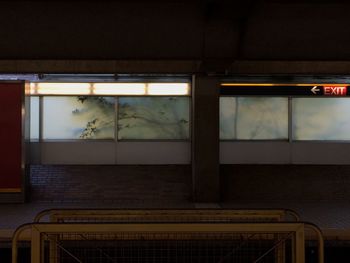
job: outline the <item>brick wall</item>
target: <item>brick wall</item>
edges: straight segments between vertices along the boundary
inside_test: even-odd
[[[224,201],[277,201],[281,200],[296,201],[350,201],[350,166],[342,165],[221,165],[222,187],[222,197]]]
[[[192,179],[190,165],[146,165],[140,166],[76,165],[32,165],[30,169],[30,187],[29,192],[30,200],[36,202],[88,203],[98,202],[132,204],[138,204],[148,206],[153,204],[166,208],[169,203],[184,207],[191,205]],[[277,201],[281,200],[296,201],[313,201],[326,200],[331,201],[350,200],[350,166],[324,165],[320,166],[308,165],[221,165],[222,202],[257,201]]]
[[[134,166],[112,166],[90,165],[86,166],[76,165],[32,165],[30,169],[30,191],[29,195],[31,201],[48,202],[137,202],[148,202],[183,203],[190,201],[191,189],[191,171],[190,166],[184,165]]]

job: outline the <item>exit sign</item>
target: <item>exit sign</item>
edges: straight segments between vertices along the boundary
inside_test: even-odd
[[[347,86],[324,86],[323,89],[323,94],[327,96],[346,96],[347,94]]]

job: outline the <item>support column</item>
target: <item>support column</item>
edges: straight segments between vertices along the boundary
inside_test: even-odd
[[[196,202],[218,202],[220,199],[220,187],[219,154],[219,80],[215,77],[209,77],[205,75],[195,75],[194,80],[192,99],[192,167],[193,189],[193,200]]]

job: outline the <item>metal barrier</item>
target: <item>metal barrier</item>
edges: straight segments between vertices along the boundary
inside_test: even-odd
[[[34,222],[39,222],[44,218],[49,216],[49,222],[155,222],[225,222],[245,221],[249,222],[270,221],[276,222],[285,221],[299,221],[299,217],[297,213],[288,209],[206,209],[184,210],[169,210],[165,209],[143,210],[129,210],[107,209],[49,209],[38,213],[34,219]]]
[[[267,223],[170,223],[148,223],[144,224],[134,223],[111,224],[101,223],[34,223],[21,226],[14,233],[12,245],[12,262],[17,263],[17,243],[23,231],[31,229],[31,263],[37,263],[48,262],[53,263],[66,262],[182,262],[278,262],[305,263],[305,227],[310,228],[317,234],[318,242],[318,262],[323,263],[323,240],[321,231],[314,225],[300,222],[296,223],[272,223]]]

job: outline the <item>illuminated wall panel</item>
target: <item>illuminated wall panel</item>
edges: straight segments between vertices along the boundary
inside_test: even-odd
[[[288,98],[274,97],[220,97],[220,140],[263,140],[286,139],[288,138]]]
[[[292,114],[293,118],[293,140],[350,140],[350,98],[293,98],[293,110]]]
[[[118,139],[122,140],[135,139],[153,139],[157,140],[168,139],[189,139],[190,101],[188,97],[120,97],[118,101]]]
[[[61,140],[62,139],[114,139],[114,103],[115,99],[112,97],[90,97],[86,96],[58,97],[43,97],[43,139]]]

